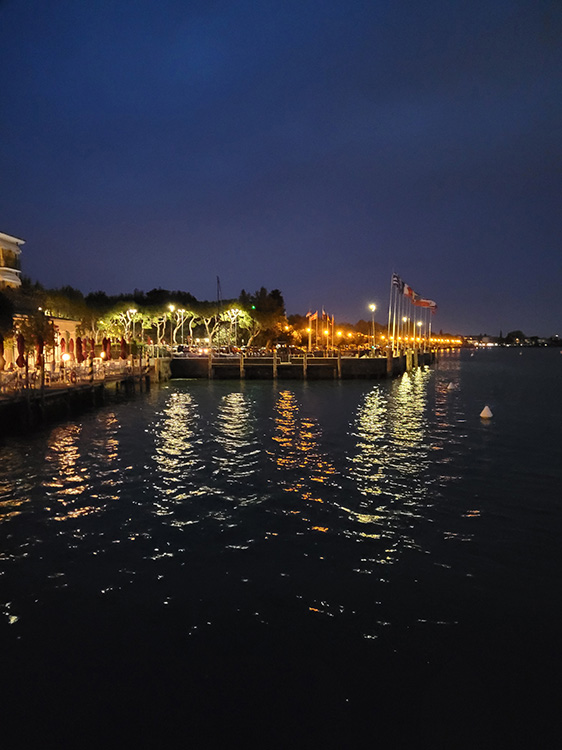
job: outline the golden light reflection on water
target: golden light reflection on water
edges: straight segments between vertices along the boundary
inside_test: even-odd
[[[51,433],[48,440],[45,461],[50,470],[50,478],[43,481],[47,496],[55,501],[56,505],[51,508],[54,520],[61,522],[94,512],[97,508],[82,504],[84,500],[89,501],[90,460],[86,461],[81,454],[80,445],[82,426],[78,424],[68,424],[55,429]]]
[[[274,411],[275,432],[272,439],[278,445],[278,450],[270,453],[278,468],[282,473],[281,486],[284,491],[299,493],[304,499],[322,503],[323,498],[309,487],[309,482],[314,482],[321,485],[333,481],[336,471],[334,465],[320,450],[321,429],[314,418],[300,416],[300,405],[295,394],[291,391],[286,390],[279,392]]]

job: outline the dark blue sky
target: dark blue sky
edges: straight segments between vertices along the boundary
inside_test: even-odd
[[[160,287],[187,290],[200,299],[215,297],[218,274],[225,298],[262,286],[282,289],[289,314],[324,307],[343,321],[370,317],[366,306],[374,300],[384,322],[392,270],[417,291],[439,303],[433,326],[461,333],[508,331],[518,327],[530,334],[562,334],[562,153],[562,9],[559,0],[380,1],[320,0],[235,2],[32,0],[0,0],[0,30],[2,39],[0,145],[0,230],[27,240],[22,257],[24,273],[48,286],[75,285],[85,292],[101,289],[111,293]]]

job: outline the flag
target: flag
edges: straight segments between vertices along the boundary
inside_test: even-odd
[[[413,300],[416,295],[414,291],[411,287],[404,283],[403,286],[403,295],[408,297]]]
[[[416,295],[416,297],[414,300],[414,305],[419,307],[430,308],[434,310],[438,309],[436,303],[432,300],[422,298]]]
[[[398,288],[399,293],[403,293],[404,289],[404,283],[401,279],[397,274],[393,273],[392,276],[392,285]]]
[[[318,319],[318,312],[317,310],[314,314],[310,314],[310,321],[313,321]]]

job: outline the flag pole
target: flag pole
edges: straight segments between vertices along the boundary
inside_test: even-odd
[[[391,322],[392,300],[394,284],[393,283],[394,275],[394,271],[391,275],[390,290],[389,300],[388,315],[387,338],[390,346],[391,338],[390,339]],[[393,346],[393,339],[392,341],[392,348]]]

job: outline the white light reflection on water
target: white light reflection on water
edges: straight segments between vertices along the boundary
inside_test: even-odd
[[[218,407],[218,411],[214,426],[217,442],[214,458],[216,466],[213,473],[218,476],[228,484],[235,484],[248,481],[256,472],[259,464],[258,458],[261,452],[261,448],[256,435],[256,420],[253,411],[254,403],[242,392],[231,392],[221,398]],[[252,497],[248,497],[247,501],[252,502]]]
[[[193,484],[193,476],[204,469],[205,465],[201,457],[201,441],[198,406],[193,396],[188,392],[178,391],[171,394],[152,432],[155,442],[155,452],[153,456],[156,470],[153,479],[153,485],[159,494],[159,499],[155,498],[155,508],[158,515],[173,513],[170,503],[180,503],[191,495],[200,483]]]
[[[379,521],[385,516],[391,519],[393,515],[414,515],[416,506],[427,496],[428,488],[427,481],[421,481],[428,464],[428,452],[426,436],[427,425],[424,413],[427,401],[427,383],[430,373],[419,370],[415,373],[404,375],[393,387],[389,398],[377,384],[365,397],[351,428],[351,434],[357,438],[355,453],[350,456],[351,474],[359,491],[364,497],[361,507],[370,512],[376,511],[375,518]]]

